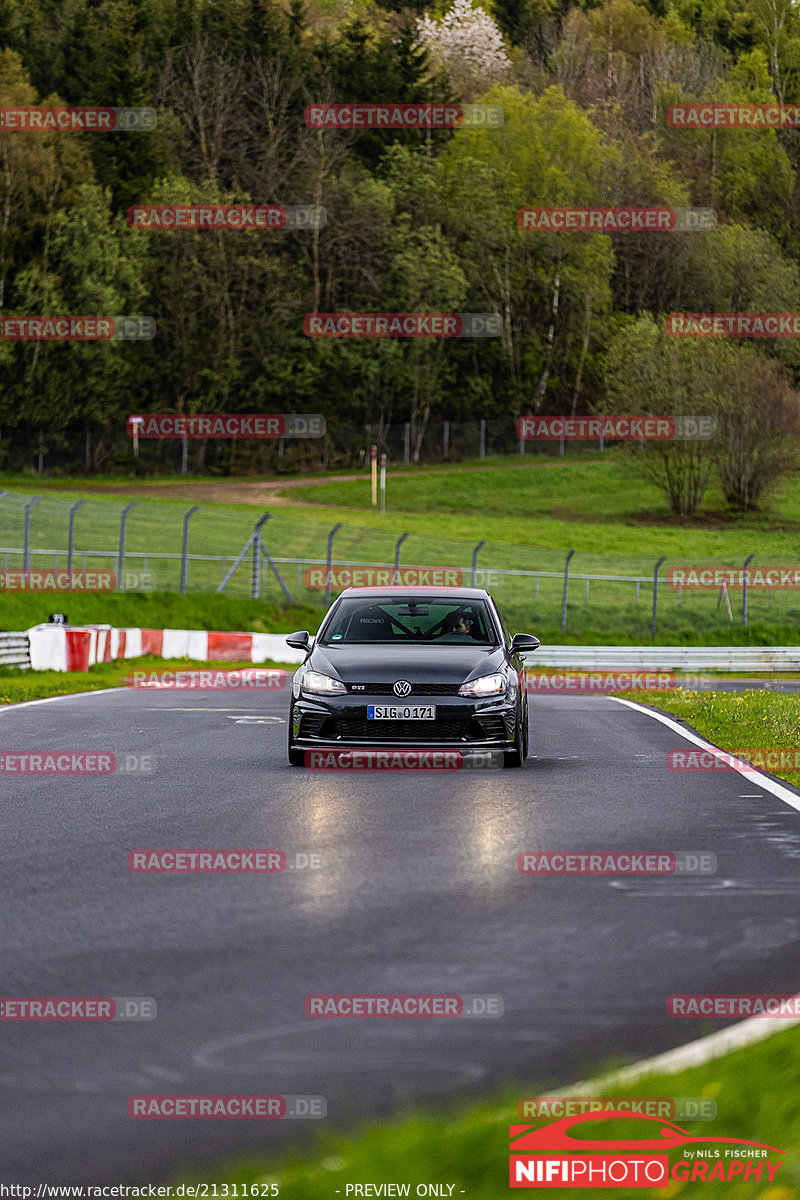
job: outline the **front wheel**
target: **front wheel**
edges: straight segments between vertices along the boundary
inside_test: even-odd
[[[305,758],[305,751],[294,747],[292,743],[293,721],[293,712],[289,711],[288,726],[287,751],[289,764],[294,767],[300,767],[304,766]]]
[[[526,731],[523,727],[523,715],[521,707],[517,713],[514,750],[504,752],[504,768],[521,768],[527,753],[527,744]]]

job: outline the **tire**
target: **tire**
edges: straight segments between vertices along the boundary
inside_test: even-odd
[[[293,710],[290,710],[288,721],[287,752],[289,764],[294,767],[303,767],[305,759],[303,750],[294,747],[292,743],[293,717]]]
[[[521,768],[527,753],[526,732],[523,726],[523,718],[521,708],[517,713],[515,739],[515,745],[513,750],[504,752],[504,768]]]

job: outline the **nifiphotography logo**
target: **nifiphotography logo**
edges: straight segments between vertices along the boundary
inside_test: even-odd
[[[726,1181],[772,1182],[781,1166],[784,1151],[757,1142],[719,1136],[693,1136],[679,1126],[655,1117],[619,1110],[564,1118],[539,1128],[521,1125],[510,1125],[510,1187],[589,1188],[617,1187],[654,1189],[672,1187],[676,1183]],[[638,1122],[642,1134],[618,1139],[593,1137],[594,1129],[585,1127],[592,1121],[612,1121]],[[680,1151],[680,1156],[670,1163],[671,1151]]]

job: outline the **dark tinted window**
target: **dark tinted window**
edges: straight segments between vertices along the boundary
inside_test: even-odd
[[[347,598],[341,602],[321,633],[320,642],[327,645],[365,643],[467,645],[498,645],[498,638],[487,606],[483,601],[421,600],[415,605],[404,599]]]

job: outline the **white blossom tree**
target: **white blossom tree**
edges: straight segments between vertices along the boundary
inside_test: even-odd
[[[434,19],[427,13],[416,23],[420,37],[435,59],[443,63],[457,92],[463,96],[484,88],[507,75],[512,65],[506,53],[502,35],[493,18],[481,7],[473,7],[471,0],[454,0],[453,5],[441,19]]]

